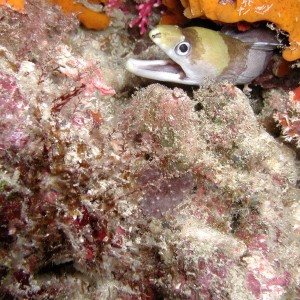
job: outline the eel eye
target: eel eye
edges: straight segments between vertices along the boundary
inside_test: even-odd
[[[191,47],[190,43],[186,42],[182,42],[178,44],[175,48],[175,52],[179,55],[183,56],[188,54],[191,48]]]

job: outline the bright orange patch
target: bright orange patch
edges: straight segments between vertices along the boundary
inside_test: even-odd
[[[69,14],[76,14],[77,17],[82,24],[86,27],[90,29],[94,29],[98,30],[103,29],[109,26],[109,18],[105,13],[101,13],[93,11],[87,8],[81,4],[80,3],[76,3],[75,4],[73,0],[47,0],[50,2],[54,4],[58,4],[60,6],[64,13]],[[90,3],[95,4],[101,3],[105,3],[107,1],[90,0]]]
[[[300,101],[300,87],[298,87],[294,89],[293,92],[294,94],[293,99],[296,103],[296,101]]]
[[[24,0],[0,0],[0,7],[3,7],[8,6],[13,9],[23,13],[25,12],[24,9]]]
[[[183,8],[180,2],[180,0],[162,0],[162,4],[168,8],[168,12],[166,14],[162,15],[160,20],[160,24],[171,25],[182,25],[186,22],[187,18],[183,16]]]

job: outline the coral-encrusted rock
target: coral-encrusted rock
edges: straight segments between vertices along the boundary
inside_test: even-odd
[[[159,217],[163,213],[177,206],[184,199],[189,195],[194,185],[194,179],[191,171],[192,167],[197,161],[199,157],[199,153],[203,152],[205,144],[197,138],[197,133],[199,132],[198,119],[193,110],[194,104],[182,90],[176,88],[171,90],[161,85],[157,84],[149,87],[136,94],[131,102],[129,107],[125,112],[121,127],[126,133],[126,140],[131,141],[131,156],[135,158],[131,170],[136,178],[137,190],[141,190],[141,198],[139,203],[144,213],[149,216]]]
[[[96,109],[88,102],[83,102],[77,109],[77,115],[86,116],[83,123],[75,123],[69,112],[73,104],[69,102],[54,114],[49,114],[52,103],[32,103],[27,112],[30,116],[27,120],[36,120],[38,130],[31,124],[36,136],[25,145],[13,151],[23,154],[16,160],[3,152],[1,184],[1,238],[2,242],[1,259],[2,294],[6,297],[74,297],[74,291],[81,287],[81,296],[85,298],[120,299],[184,299],[280,299],[285,295],[296,295],[295,283],[299,278],[299,243],[293,238],[299,234],[299,210],[295,185],[298,171],[293,153],[286,147],[278,143],[259,126],[246,97],[241,91],[229,84],[199,89],[191,100],[180,88],[172,90],[157,83],[139,91],[126,103],[115,107],[113,116],[94,123],[84,111]],[[20,93],[28,98],[25,87],[20,83]],[[108,115],[103,105],[103,116]],[[8,92],[8,100],[13,101]]]
[[[4,12],[5,21],[0,29],[7,33],[11,28],[13,35],[0,34],[1,48],[0,64],[3,70],[0,74],[0,126],[0,299],[176,299],[295,299],[299,298],[299,274],[300,194],[296,181],[299,174],[294,153],[271,136],[259,125],[246,97],[239,89],[227,84],[212,85],[198,90],[190,97],[181,89],[155,84],[139,90],[130,98],[120,93],[120,87],[133,86],[122,77],[121,64],[112,55],[98,49],[93,34],[80,31],[79,38],[73,31],[75,23],[52,8],[33,19],[34,12],[43,8],[41,1],[28,1],[27,14],[10,19],[11,12]],[[27,38],[35,40],[35,48],[26,44]],[[40,28],[29,37],[25,35],[33,28]],[[126,48],[114,51],[127,52]],[[60,26],[52,28],[58,22]]]
[[[163,288],[171,286],[166,292],[169,298],[177,298],[206,299],[239,299],[243,290],[243,299],[281,299],[291,282],[292,273],[297,277],[297,267],[292,267],[288,252],[284,245],[293,235],[293,229],[289,220],[290,204],[296,205],[294,195],[289,192],[295,184],[298,171],[295,164],[293,153],[286,147],[279,144],[258,125],[247,99],[239,90],[229,85],[219,86],[214,90],[203,88],[195,93],[195,97],[199,102],[196,107],[203,107],[199,113],[186,111],[187,120],[194,120],[194,115],[199,114],[198,123],[190,122],[191,128],[198,128],[197,138],[193,139],[193,146],[201,149],[190,170],[197,187],[194,195],[188,195],[176,214],[169,215],[169,227],[178,229],[175,233],[168,232],[163,239],[163,250],[161,250],[163,262],[172,270],[173,277],[171,281],[165,277],[161,278],[156,282]],[[150,98],[160,90],[158,86],[154,94],[149,87],[147,91]],[[273,264],[275,258],[281,256],[281,264]],[[289,248],[296,255],[299,245]],[[182,142],[190,143],[191,140],[182,138]],[[148,133],[154,128],[148,125]],[[206,140],[206,150],[202,144]],[[161,95],[155,99],[163,99]],[[177,136],[183,137],[184,133]]]

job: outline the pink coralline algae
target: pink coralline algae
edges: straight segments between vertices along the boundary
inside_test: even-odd
[[[0,125],[1,134],[0,139],[0,147],[3,149],[9,148],[22,149],[26,144],[28,140],[28,133],[26,130],[26,122],[24,117],[24,113],[28,108],[28,101],[22,96],[18,87],[16,79],[14,76],[0,72],[0,113],[3,117],[1,118]]]
[[[285,110],[275,113],[274,117],[282,129],[282,133],[285,140],[289,142],[295,142],[297,147],[300,148],[300,101],[299,92],[300,88],[296,88],[294,92],[290,92],[290,96],[286,104]]]
[[[61,57],[59,58],[59,62],[61,65],[59,68],[60,72],[64,74],[68,77],[80,83],[83,89],[86,96],[92,96],[95,91],[99,91],[104,96],[116,94],[114,90],[103,82],[103,75],[99,69],[94,62],[84,60],[84,59],[72,56],[70,50],[66,47],[61,47]]]
[[[266,132],[257,119],[245,94],[230,84],[214,84],[191,91],[154,84],[135,89],[131,75],[124,72],[125,53],[132,49],[132,39],[128,38],[128,32],[110,29],[108,35],[125,47],[101,49],[108,36],[76,27],[77,22],[52,7],[45,13],[42,1],[28,2],[27,16],[8,11],[3,12],[0,40],[1,44],[0,101],[0,299],[115,299],[266,300],[299,299],[300,243],[299,167],[294,151]],[[35,42],[35,47],[26,44],[26,37]],[[34,18],[37,9],[42,11],[38,18]],[[15,34],[7,35],[8,28]]]
[[[149,0],[141,3],[136,6],[136,7],[139,13],[137,18],[136,18],[130,23],[130,27],[135,27],[138,23],[139,29],[140,27],[140,33],[143,34],[147,31],[150,21],[149,19],[153,12],[153,9],[158,7],[162,4],[160,0]]]

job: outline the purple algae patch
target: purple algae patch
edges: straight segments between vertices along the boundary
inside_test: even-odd
[[[173,210],[176,206],[180,204],[181,202],[191,190],[193,187],[193,179],[191,173],[185,173],[178,177],[170,178],[164,178],[159,181],[161,182],[152,181],[152,184],[147,184],[146,191],[140,205],[141,205],[142,210],[145,215],[158,218],[162,217],[162,214],[170,210]],[[157,173],[158,172],[154,172],[152,176],[149,174],[150,183],[151,181],[151,177],[156,177]],[[143,175],[144,180],[148,175]]]

